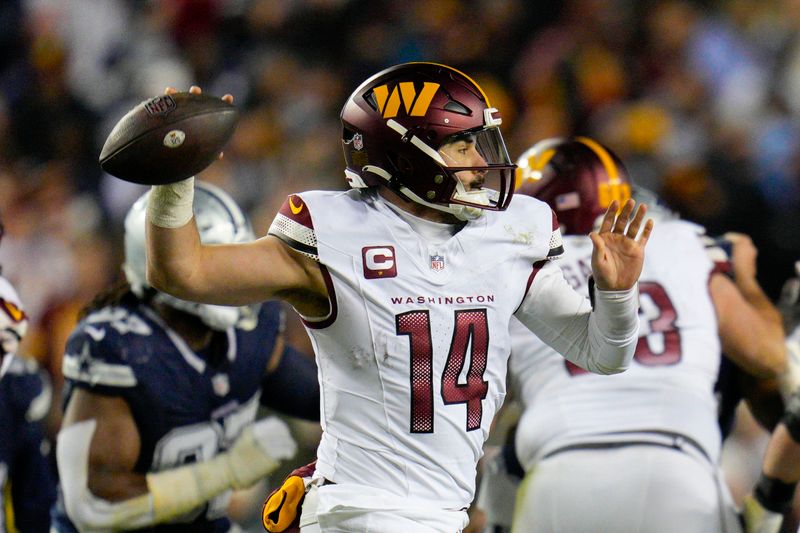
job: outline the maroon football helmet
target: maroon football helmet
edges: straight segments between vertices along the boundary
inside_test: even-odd
[[[627,170],[621,161],[610,149],[591,139],[584,137],[568,138],[552,138],[541,141],[524,152],[518,160],[517,177],[517,194],[527,194],[548,203],[555,212],[565,235],[585,235],[592,231],[596,219],[604,213],[613,200],[618,200],[621,207],[631,196],[631,187]]]
[[[389,68],[373,76],[360,85],[347,100],[341,112],[343,131],[342,143],[347,167],[345,173],[350,186],[355,188],[386,186],[412,201],[467,219],[479,216],[482,210],[505,210],[513,194],[513,172],[515,165],[511,162],[499,128],[501,120],[482,89],[468,76],[448,66],[431,63],[406,63]],[[448,143],[462,143],[474,155],[461,160],[449,157],[442,145],[454,146]],[[472,176],[473,185],[464,186],[459,176]]]

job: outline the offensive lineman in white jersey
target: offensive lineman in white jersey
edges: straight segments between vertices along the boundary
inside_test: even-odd
[[[501,121],[482,90],[471,78],[448,66],[430,63],[408,63],[386,69],[363,82],[346,102],[341,115],[349,192],[306,192],[288,197],[265,238],[243,245],[201,246],[191,212],[192,180],[153,188],[149,207],[148,246],[151,285],[185,299],[233,306],[278,297],[290,303],[304,319],[317,356],[322,395],[321,415],[324,432],[317,454],[315,484],[307,496],[300,524],[303,531],[454,532],[467,525],[466,509],[474,495],[475,470],[491,421],[505,394],[506,364],[511,345],[507,326],[514,315],[572,362],[593,372],[608,374],[623,371],[630,362],[637,335],[636,284],[653,221],[644,222],[645,206],[633,213],[634,203],[612,203],[600,231],[593,235],[594,305],[569,287],[559,269],[547,260],[563,252],[557,222],[549,206],[526,196],[512,203],[514,164],[510,161],[499,128]],[[319,524],[306,525],[316,515]]]
[[[509,364],[512,392],[518,394],[523,410],[516,432],[516,453],[526,472],[517,501],[513,531],[529,533],[550,532],[569,533],[611,531],[618,533],[689,533],[734,532],[740,530],[735,509],[723,484],[718,464],[721,442],[714,391],[722,350],[750,375],[775,378],[785,366],[780,316],[757,285],[750,292],[740,291],[729,278],[717,272],[701,241],[704,232],[699,226],[678,219],[663,207],[650,205],[658,226],[648,246],[640,282],[640,332],[633,363],[626,373],[599,380],[563,359],[516,320],[512,320],[512,354]],[[587,234],[610,198],[625,198],[631,195],[626,169],[611,151],[590,138],[550,139],[536,144],[519,159],[520,173],[526,180],[517,192],[544,199],[553,207],[563,227],[566,253],[558,262],[574,289],[587,293],[591,242]]]

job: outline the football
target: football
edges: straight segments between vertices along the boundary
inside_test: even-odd
[[[158,96],[140,103],[119,120],[106,139],[99,158],[100,165],[104,171],[123,180],[139,184],[151,185],[173,183],[192,176],[203,170],[215,160],[234,131],[239,115],[234,105],[214,96],[184,92]]]

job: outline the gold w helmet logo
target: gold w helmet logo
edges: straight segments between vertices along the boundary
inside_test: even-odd
[[[519,161],[515,174],[515,185],[517,189],[525,182],[538,180],[542,178],[542,172],[552,158],[556,153],[555,148],[548,148],[541,151],[535,151],[528,157],[523,158]]]
[[[384,119],[389,119],[397,116],[402,102],[406,113],[410,116],[424,116],[428,109],[432,100],[440,86],[438,83],[426,82],[418,95],[412,82],[400,82],[398,85],[390,90],[387,85],[383,85],[376,87],[373,91],[379,109]]]

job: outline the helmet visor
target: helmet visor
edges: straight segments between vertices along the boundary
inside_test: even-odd
[[[444,170],[457,184],[450,199],[451,203],[491,210],[503,210],[507,208],[513,194],[515,165],[511,162],[499,128],[493,127],[472,131],[464,132],[452,137],[440,147],[438,152],[445,163]]]

